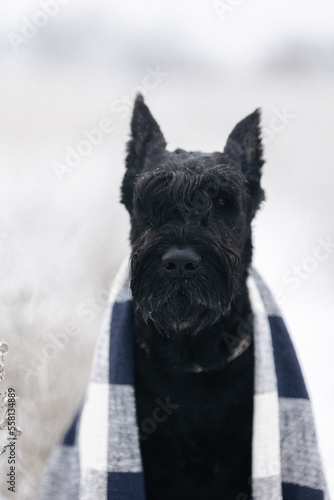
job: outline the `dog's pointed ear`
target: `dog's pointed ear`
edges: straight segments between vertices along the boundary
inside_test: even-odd
[[[144,168],[146,161],[160,154],[165,150],[166,142],[160,129],[145,103],[142,95],[138,94],[135,101],[134,106],[131,123],[131,137],[127,145],[126,168],[126,172],[123,180],[121,201],[126,207],[131,215],[132,211],[132,204],[133,188],[136,177]]]
[[[232,165],[239,166],[246,177],[252,202],[254,214],[264,197],[264,193],[260,185],[262,169],[264,162],[262,155],[263,151],[261,140],[261,132],[260,125],[261,113],[259,108],[253,112],[236,125],[229,136],[224,151],[225,160]]]
[[[142,95],[138,94],[135,101],[131,123],[131,138],[127,145],[127,153],[126,164],[127,168],[134,169],[139,173],[143,169],[145,161],[149,156],[154,156],[164,150],[166,146],[166,142],[160,129],[145,103]]]

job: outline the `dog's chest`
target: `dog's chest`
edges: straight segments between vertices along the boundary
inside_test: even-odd
[[[252,349],[248,349],[245,353],[227,367],[219,371],[172,376],[163,372],[153,363],[147,361],[139,349],[136,353],[136,394],[138,423],[148,500],[171,499],[213,500],[220,498],[234,498],[240,493],[250,494],[250,487],[248,483],[251,472],[251,447],[253,396],[253,356]]]

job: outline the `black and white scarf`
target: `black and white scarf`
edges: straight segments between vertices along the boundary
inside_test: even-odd
[[[62,443],[53,454],[39,492],[39,500],[145,500],[145,490],[135,406],[133,355],[133,328],[131,295],[128,274],[128,260],[122,266],[116,277],[111,291],[108,310],[96,348],[90,380],[84,402]],[[248,284],[254,319],[254,337],[255,369],[252,468],[252,500],[329,500],[319,455],[310,401],[292,343],[278,308],[270,292],[258,274],[252,269]]]

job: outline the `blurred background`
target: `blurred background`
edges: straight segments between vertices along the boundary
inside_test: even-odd
[[[119,203],[119,189],[124,167],[125,150],[134,95],[142,91],[171,148],[222,150],[228,135],[236,123],[256,108],[261,107],[266,161],[263,180],[267,198],[254,224],[255,264],[275,292],[294,341],[313,402],[320,447],[332,495],[334,491],[334,371],[333,366],[334,196],[333,140],[334,124],[334,3],[330,0],[302,0],[273,2],[266,0],[143,1],[69,0],[4,0],[1,5],[0,30],[0,202],[0,298],[1,336],[10,346],[5,359],[6,375],[0,391],[13,386],[19,399],[17,406],[17,423],[24,431],[17,444],[16,496],[21,500],[32,499],[50,450],[61,438],[82,397],[88,379],[91,360],[112,278],[128,250],[129,220],[124,208]],[[13,498],[6,485],[7,459],[0,456],[0,498]],[[6,439],[0,432],[0,446]]]

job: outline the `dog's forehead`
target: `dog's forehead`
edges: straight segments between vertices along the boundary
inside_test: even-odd
[[[164,151],[160,158],[157,158],[157,162],[166,167],[174,170],[179,169],[186,168],[191,171],[198,172],[202,169],[206,170],[222,164],[226,159],[223,153],[219,152],[206,153],[199,151],[188,151],[181,149],[176,149],[174,152]]]
[[[198,151],[187,151],[179,148],[172,152],[167,152],[172,159],[176,160],[178,159],[184,161],[192,161],[196,162],[196,161],[204,163],[211,164],[220,163],[224,153],[218,152],[214,152],[210,153]]]
[[[137,179],[143,181],[158,177],[161,179],[165,177],[169,178],[172,175],[186,182],[196,177],[198,184],[211,180],[217,182],[229,183],[233,185],[238,184],[240,188],[245,182],[245,178],[239,167],[231,165],[226,156],[222,152],[205,153],[198,151],[186,151],[182,149],[178,149],[173,152],[166,151],[147,162],[146,167]]]

